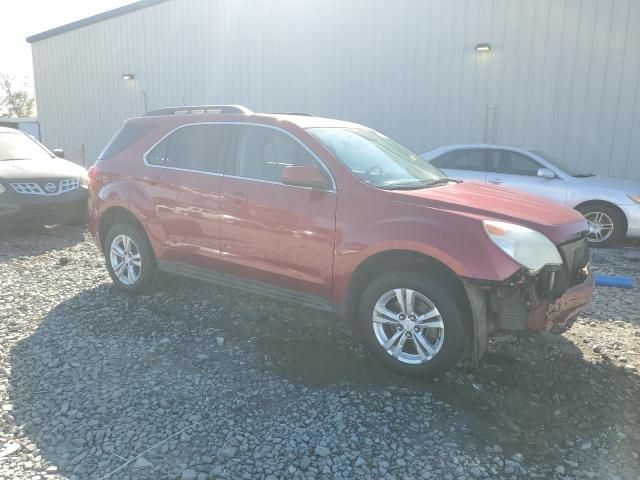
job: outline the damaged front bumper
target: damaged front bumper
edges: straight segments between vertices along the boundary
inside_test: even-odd
[[[595,286],[595,274],[587,267],[585,267],[583,282],[570,288],[561,296],[552,303],[545,299],[541,300],[532,312],[531,312],[527,321],[527,327],[532,330],[539,331],[551,328],[555,326],[561,327],[565,327],[569,321],[578,313],[591,303]]]
[[[595,284],[595,276],[587,265],[577,270],[572,278],[572,285],[554,286],[554,279],[557,272],[547,271],[534,276],[521,272],[501,284],[470,280],[464,282],[471,309],[474,329],[474,334],[470,352],[473,360],[479,360],[486,351],[488,335],[494,331],[507,330],[525,330],[542,331],[556,326],[564,328],[574,316],[591,303]]]

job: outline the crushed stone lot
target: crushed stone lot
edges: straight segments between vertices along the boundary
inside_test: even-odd
[[[372,479],[551,478],[638,479],[640,467],[640,261],[631,256],[639,247],[593,250],[592,264],[598,273],[634,276],[635,289],[598,288],[593,305],[563,335],[509,335],[493,339],[486,358],[478,367],[459,367],[440,381],[427,382],[399,377],[379,366],[353,337],[349,326],[326,315],[238,292],[172,276],[156,294],[135,298],[114,290],[96,246],[82,227],[57,227],[19,233],[0,233],[0,479],[240,479],[365,478]]]

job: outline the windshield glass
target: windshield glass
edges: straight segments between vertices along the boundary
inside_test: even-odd
[[[36,142],[28,136],[19,132],[0,132],[0,161],[51,158],[50,154]]]
[[[531,152],[539,156],[558,167],[560,169],[571,176],[578,177],[592,176],[593,174],[586,172],[574,167],[568,165],[563,162],[558,160],[545,152],[538,150],[531,150]]]
[[[423,159],[387,137],[373,130],[363,128],[317,127],[307,131],[326,147],[356,175],[365,182],[380,188],[420,188],[437,183],[448,176]]]

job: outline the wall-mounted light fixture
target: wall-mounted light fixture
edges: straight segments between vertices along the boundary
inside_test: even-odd
[[[133,80],[134,78],[134,74],[130,73],[124,73],[126,74],[122,74],[121,77],[124,80]]]
[[[475,48],[476,51],[479,52],[487,52],[491,50],[491,44],[489,43],[478,43]]]

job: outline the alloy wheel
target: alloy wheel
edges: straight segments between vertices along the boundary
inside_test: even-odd
[[[609,239],[614,234],[614,224],[612,218],[607,213],[600,211],[593,211],[585,214],[584,216],[588,223],[589,227],[588,240],[594,243],[600,243]]]
[[[445,330],[442,317],[435,304],[424,295],[417,291],[405,288],[399,288],[384,293],[376,302],[372,316],[372,324],[376,338],[379,344],[390,356],[405,364],[423,364],[432,360],[443,347]]]
[[[134,285],[138,280],[140,276],[142,266],[140,252],[134,240],[126,234],[119,234],[113,238],[110,248],[110,260],[113,271],[118,280],[125,285]]]

